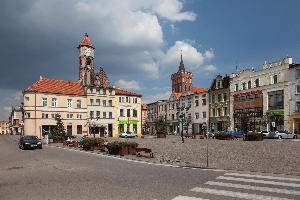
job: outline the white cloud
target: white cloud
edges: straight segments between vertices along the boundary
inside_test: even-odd
[[[167,67],[170,66],[174,66],[179,65],[180,59],[181,50],[182,50],[184,65],[185,63],[186,68],[193,69],[199,69],[203,66],[204,62],[209,60],[213,58],[214,57],[214,53],[212,49],[207,50],[203,53],[202,53],[195,48],[191,43],[194,43],[194,41],[189,42],[189,40],[185,40],[187,41],[176,41],[174,45],[168,49],[165,56],[162,61],[163,65]]]
[[[165,92],[160,92],[155,94],[147,95],[146,95],[141,98],[143,98],[142,102],[143,100],[143,103],[150,103],[160,100],[165,100],[169,99],[170,95],[171,95],[171,91],[163,91]]]
[[[218,69],[213,65],[208,65],[204,67],[203,71],[207,74],[211,73],[216,71]]]
[[[127,89],[138,90],[142,89],[141,88],[141,86],[137,81],[131,80],[133,81],[119,80],[117,82],[116,80],[116,85],[119,87]]]
[[[153,1],[154,3],[152,10],[156,13],[165,18],[168,20],[172,21],[172,22],[188,20],[189,21],[194,21],[196,18],[196,14],[192,12],[182,12],[183,4],[181,1],[175,0],[165,0],[163,1]]]
[[[11,107],[6,106],[2,108],[4,109],[3,110],[8,113],[11,112]]]

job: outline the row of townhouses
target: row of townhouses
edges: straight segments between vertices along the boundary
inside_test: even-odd
[[[203,133],[204,128],[213,131],[247,130],[256,131],[269,130],[267,131],[284,130],[292,132],[300,132],[300,64],[294,64],[292,58],[288,57],[276,62],[269,63],[265,62],[259,69],[250,68],[246,68],[239,72],[224,76],[218,75],[214,78],[209,88],[198,88],[193,86],[192,81],[192,73],[186,71],[181,56],[181,61],[177,72],[171,75],[172,87],[172,94],[168,100],[161,100],[147,105],[147,117],[148,132],[155,133],[155,123],[159,117],[164,117],[168,126],[168,132],[173,133],[179,133],[183,129],[185,133]]]
[[[55,117],[58,113],[61,117],[68,135],[82,135],[95,134],[103,136],[118,137],[120,133],[129,131],[141,136],[142,130],[141,95],[110,85],[109,80],[102,66],[97,73],[94,67],[94,53],[95,49],[92,44],[87,34],[86,34],[78,46],[79,56],[79,81],[73,81],[57,80],[42,77],[36,82],[23,91],[24,101],[23,109],[24,115],[24,134],[36,135],[40,137],[53,131],[56,124]]]

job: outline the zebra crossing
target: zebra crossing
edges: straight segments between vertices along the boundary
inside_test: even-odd
[[[228,172],[221,176],[216,177],[215,180],[211,180],[206,182],[198,187],[191,188],[187,193],[187,195],[179,195],[171,200],[201,200],[240,199],[263,200],[289,200],[293,199],[296,200],[300,200],[300,178],[294,177],[272,176],[247,173],[236,173]]]

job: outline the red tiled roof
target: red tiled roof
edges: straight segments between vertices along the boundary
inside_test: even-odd
[[[175,95],[177,99],[182,96],[182,93],[175,93],[174,91],[174,95]]]
[[[94,48],[93,45],[90,40],[87,34],[85,34],[84,38],[81,40],[83,41],[81,41],[79,46],[86,46]]]
[[[194,93],[201,93],[206,92],[209,90],[207,88],[203,88],[193,87],[192,90]]]
[[[147,104],[142,104],[141,106],[142,110],[147,110]]]
[[[116,88],[115,91],[116,95],[122,95],[133,96],[142,97],[142,95],[141,94],[133,93],[135,92],[130,92],[120,88]]]
[[[35,92],[46,93],[57,94],[74,95],[78,95],[82,96],[86,93],[84,93],[84,88],[78,80],[78,82],[72,81],[58,80],[45,78],[41,78],[40,80],[33,84],[24,91],[25,92]]]

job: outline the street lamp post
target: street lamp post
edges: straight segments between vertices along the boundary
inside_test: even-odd
[[[208,148],[208,138],[207,129],[207,125],[205,121],[202,125],[202,127],[204,131],[206,134],[206,166],[208,169],[209,163]]]

